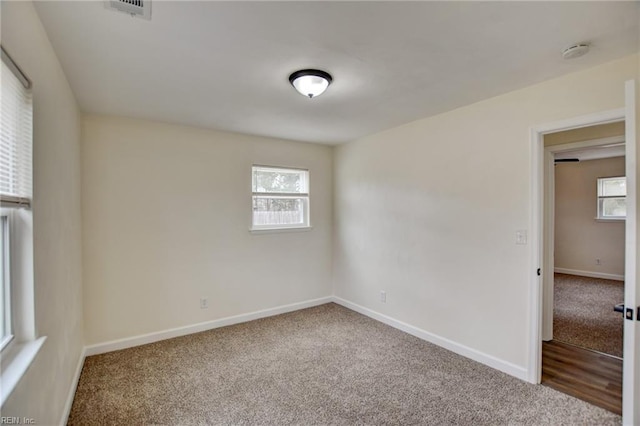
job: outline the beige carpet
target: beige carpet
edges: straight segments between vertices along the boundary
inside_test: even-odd
[[[111,353],[87,358],[81,377],[69,421],[73,425],[254,425],[564,425],[618,425],[622,420],[619,416],[543,386],[529,384],[445,350],[334,304],[314,308]]]
[[[554,285],[554,318],[553,339],[620,357],[623,355],[623,314],[613,311],[613,305],[624,302],[624,285],[622,281],[617,281],[560,274],[555,274]]]

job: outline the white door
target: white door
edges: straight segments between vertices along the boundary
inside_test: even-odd
[[[640,274],[638,270],[639,263],[634,253],[640,253],[637,219],[639,192],[637,182],[638,148],[638,135],[636,131],[636,124],[640,111],[637,107],[636,81],[632,80],[625,83],[625,104],[627,187],[626,255],[625,260],[625,305],[623,367],[623,424],[628,425],[640,425],[640,347],[640,307],[640,283],[637,278]]]

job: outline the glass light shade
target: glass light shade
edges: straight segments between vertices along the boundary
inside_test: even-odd
[[[293,73],[290,77],[290,81],[296,90],[304,96],[311,98],[318,96],[324,92],[332,81],[331,76],[326,72],[318,70],[303,70]]]

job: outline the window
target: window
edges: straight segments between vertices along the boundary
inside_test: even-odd
[[[626,218],[626,177],[597,178],[597,184],[598,206],[597,207],[598,214],[597,219],[606,220],[622,220]]]
[[[33,224],[31,210],[32,188],[32,113],[31,82],[1,47],[0,90],[0,284],[0,322],[1,342],[0,367],[0,406],[4,404],[46,340],[45,336],[37,337],[35,327],[33,272]]]
[[[252,185],[253,191],[252,202],[253,206],[252,223],[252,230],[269,229],[304,228],[309,227],[309,174],[307,170],[260,166],[252,166]]]
[[[12,255],[12,247],[20,244],[13,244],[11,230],[13,226],[14,209],[29,208],[31,201],[31,180],[32,112],[32,104],[28,81],[22,75],[17,67],[2,50],[0,101],[1,114],[0,125],[0,235],[0,285],[0,348],[4,349],[13,338],[12,285],[10,261],[19,261],[18,256],[14,259]]]

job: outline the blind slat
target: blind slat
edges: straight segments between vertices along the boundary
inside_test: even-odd
[[[0,200],[3,206],[29,206],[32,195],[32,98],[30,93],[3,60],[0,76]]]

